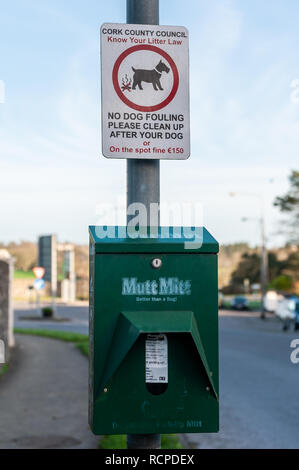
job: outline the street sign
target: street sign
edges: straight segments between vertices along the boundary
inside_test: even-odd
[[[46,270],[45,272],[45,268],[41,267],[36,267],[32,269],[33,272],[37,280],[38,279],[42,279],[44,277]]]
[[[101,29],[102,83],[102,153],[106,158],[184,160],[190,157],[190,123],[189,88],[189,34],[185,27],[176,26],[137,25],[121,24],[104,24]]]
[[[56,235],[50,235],[48,236],[42,236],[39,238],[38,249],[38,261],[39,265],[45,269],[45,273],[44,280],[51,283],[51,290],[56,296],[57,286],[57,244]]]
[[[36,279],[34,282],[34,288],[39,291],[40,290],[44,289],[45,287],[45,281],[42,279]]]

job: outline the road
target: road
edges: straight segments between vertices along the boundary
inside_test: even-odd
[[[290,344],[293,338],[299,338],[299,331],[283,333],[280,322],[271,316],[265,321],[259,320],[257,313],[236,313],[225,311],[220,313],[220,384],[221,430],[217,435],[194,434],[181,436],[186,447],[219,449],[230,448],[299,448],[299,365],[292,364],[290,357],[291,351]],[[23,316],[31,312],[22,308],[16,310],[16,327],[62,329],[66,331],[88,332],[88,307],[66,307],[60,306],[58,310],[58,316],[72,319],[67,323],[31,322],[19,320]]]
[[[224,449],[228,448],[239,449],[262,448],[270,449],[285,448],[299,448],[299,364],[293,365],[290,359],[291,350],[290,345],[293,338],[299,338],[299,332],[282,333],[280,322],[273,318],[263,321],[254,315],[240,314],[236,316],[231,312],[227,312],[220,317],[220,382],[221,432],[216,435],[184,435],[184,443],[192,448],[213,449]]]
[[[56,315],[58,319],[63,321],[56,322],[43,320],[39,320],[37,312],[34,306],[24,303],[20,303],[15,305],[15,327],[24,329],[46,329],[75,332],[84,334],[88,334],[88,308],[86,304],[82,303],[82,305],[75,306],[57,305],[57,311]],[[28,317],[36,318],[36,320],[24,320]]]

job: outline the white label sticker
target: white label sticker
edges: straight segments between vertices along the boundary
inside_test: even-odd
[[[168,383],[168,341],[166,335],[160,334],[152,334],[147,336],[146,343],[146,383]]]

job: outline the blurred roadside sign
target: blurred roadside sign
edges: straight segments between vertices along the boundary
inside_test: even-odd
[[[57,244],[56,235],[51,235],[47,236],[43,236],[39,237],[38,250],[38,264],[45,269],[45,275],[44,277],[45,281],[50,282],[51,286],[52,295],[56,297],[57,285]]]
[[[36,279],[34,283],[34,288],[39,291],[40,290],[44,289],[45,287],[45,281],[42,279]]]
[[[32,268],[34,269],[32,270],[35,276],[38,280],[43,278],[44,276],[46,271],[45,268],[41,267],[34,267],[36,268]]]

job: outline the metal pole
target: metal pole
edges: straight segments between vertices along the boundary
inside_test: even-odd
[[[55,319],[56,315],[56,292],[52,291],[51,293],[52,299],[52,315]]]
[[[127,159],[127,207],[135,203],[142,203],[145,207],[147,211],[147,225],[150,225],[150,204],[160,204],[160,160],[147,160]],[[154,25],[159,24],[159,0],[127,0],[127,23],[132,24],[148,24]],[[128,221],[130,220],[132,216],[128,216]]]
[[[261,222],[261,239],[262,243],[261,250],[261,319],[266,319],[265,300],[266,293],[267,279],[267,253],[266,246],[265,227],[264,214],[262,211]]]
[[[37,312],[38,316],[41,316],[41,312],[40,297],[40,292],[41,291],[37,290],[36,297],[36,304]]]
[[[142,203],[145,207],[147,211],[147,225],[150,226],[150,214],[151,204],[160,204],[160,160],[145,160],[129,159],[127,162],[127,209],[131,204],[138,203]],[[155,25],[159,24],[159,0],[127,0],[127,24],[144,24]],[[127,435],[127,445],[128,449],[157,449],[161,448],[161,436],[158,434],[151,434],[147,435]],[[128,223],[133,215],[127,215]]]

